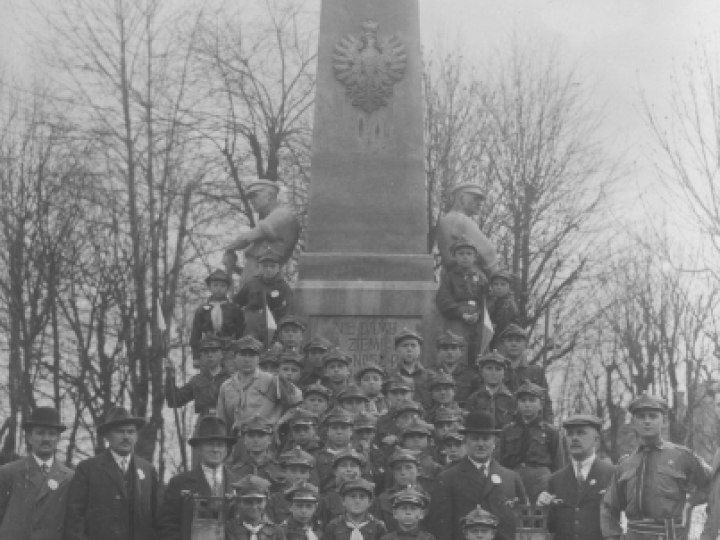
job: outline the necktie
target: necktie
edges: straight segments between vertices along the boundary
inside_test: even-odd
[[[377,413],[378,411],[377,407],[373,399],[371,399],[367,405],[367,412],[373,413]]]
[[[485,479],[486,477],[486,466],[485,464],[481,464],[478,468],[478,471],[482,478]]]
[[[258,540],[258,533],[262,528],[263,524],[262,523],[257,526],[253,526],[247,523],[243,523],[243,525],[251,534],[250,540]]]
[[[318,540],[317,536],[312,529],[312,527],[307,527],[305,530],[307,540]]]
[[[213,496],[217,497],[217,496],[221,495],[219,493],[219,485],[217,471],[213,471]]]
[[[211,321],[215,332],[220,333],[222,329],[223,322],[222,305],[221,303],[214,303],[211,312]]]
[[[124,475],[125,474],[127,473],[127,460],[128,459],[124,458],[122,459],[121,460],[121,469]]]
[[[641,447],[642,452],[640,465],[638,468],[638,480],[636,486],[636,499],[638,502],[638,511],[643,515],[645,515],[643,494],[647,471],[647,463],[651,449],[649,446]]]
[[[581,487],[585,480],[585,478],[582,472],[582,463],[577,461],[576,466],[576,480],[577,480],[579,487],[580,485]]]
[[[360,529],[369,522],[365,522],[358,524],[356,524],[350,521],[346,521],[346,525],[352,529],[353,529],[349,540],[364,540]]]
[[[43,476],[47,476],[49,469],[48,465],[45,463],[43,463],[41,467],[41,469]]]

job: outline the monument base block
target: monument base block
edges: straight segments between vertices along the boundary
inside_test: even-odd
[[[294,298],[295,310],[309,322],[311,336],[318,334],[328,339],[353,357],[353,371],[369,362],[376,362],[388,368],[395,366],[394,337],[405,327],[419,331],[425,338],[423,349],[423,363],[430,367],[434,364],[435,334],[440,327],[435,302],[438,285],[432,281],[347,281],[299,280],[294,288]]]

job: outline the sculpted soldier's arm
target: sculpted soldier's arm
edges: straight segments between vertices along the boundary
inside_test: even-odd
[[[600,521],[602,533],[605,539],[614,539],[618,538],[624,533],[620,522],[621,512],[625,509],[621,507],[621,499],[619,491],[618,480],[620,476],[619,468],[613,474],[613,475],[609,486],[601,504]]]

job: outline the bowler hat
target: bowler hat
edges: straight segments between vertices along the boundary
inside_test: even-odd
[[[111,408],[106,417],[105,422],[97,427],[97,431],[98,435],[103,436],[114,427],[124,425],[131,424],[135,425],[138,430],[142,428],[146,423],[145,419],[133,416],[123,407],[116,406]]]
[[[215,416],[204,416],[199,420],[193,436],[188,440],[188,444],[194,448],[203,442],[217,440],[226,442],[229,445],[234,445],[237,438],[228,436],[225,422],[221,419]]]
[[[23,423],[22,427],[26,430],[35,427],[47,427],[56,429],[60,432],[63,432],[68,428],[60,422],[60,415],[59,411],[51,407],[37,407],[31,414],[29,418]]]
[[[474,433],[495,434],[500,433],[500,430],[496,429],[494,416],[484,411],[471,411],[465,419],[465,425],[457,431],[462,434]]]

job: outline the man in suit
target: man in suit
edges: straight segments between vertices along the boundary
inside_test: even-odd
[[[25,458],[0,467],[0,540],[58,540],[62,538],[68,489],[73,472],[58,460],[55,456],[61,433],[67,429],[60,421],[59,411],[49,407],[38,407],[23,425],[28,443],[31,449],[31,454]]]
[[[109,412],[104,423],[97,428],[98,436],[105,438],[109,447],[105,452],[79,463],[69,489],[64,540],[154,540],[157,505],[158,479],[156,471],[150,463],[133,454],[139,431],[145,424],[145,419],[134,417],[123,407],[114,407]]]
[[[570,417],[562,424],[566,431],[567,446],[571,457],[570,463],[549,477],[547,490],[540,493],[536,504],[549,507],[549,531],[555,533],[555,540],[603,540],[600,524],[600,506],[611,480],[615,468],[610,462],[601,460],[596,456],[596,448],[599,440],[602,422],[597,416],[579,414]]]
[[[459,430],[465,437],[467,456],[438,476],[431,498],[431,505],[428,523],[432,528],[432,532],[437,540],[464,540],[460,520],[479,505],[496,516],[499,522],[497,536],[498,540],[513,540],[516,528],[516,524],[513,505],[527,503],[526,491],[518,474],[499,465],[492,457],[495,449],[496,437],[499,431],[495,427],[494,417],[486,412],[475,411],[468,414],[464,428]]]
[[[195,435],[188,442],[200,456],[200,463],[191,471],[179,474],[171,479],[164,493],[164,498],[158,515],[157,540],[181,540],[184,530],[190,530],[192,515],[185,511],[182,492],[186,491],[194,496],[209,497],[222,497],[233,492],[232,485],[240,480],[241,476],[223,464],[235,441],[234,437],[227,436],[227,428],[222,420],[213,416],[204,416],[198,423]]]

